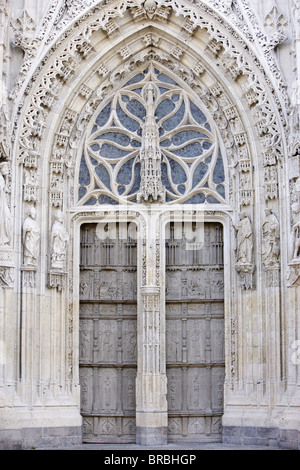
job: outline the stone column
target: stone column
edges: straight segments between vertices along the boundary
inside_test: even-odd
[[[160,241],[158,231],[154,228],[160,219],[153,214],[147,214],[147,236],[142,243],[142,258],[143,262],[142,273],[139,286],[138,305],[138,369],[136,383],[136,392],[137,400],[136,419],[137,431],[136,436],[137,444],[146,445],[160,445],[167,443],[167,406],[166,395],[167,391],[166,376],[165,331],[164,272],[164,268],[161,264],[161,252],[164,248],[164,244]]]

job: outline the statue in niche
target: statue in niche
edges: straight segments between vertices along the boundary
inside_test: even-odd
[[[52,251],[51,258],[51,268],[56,269],[63,269],[64,267],[66,255],[66,245],[69,239],[69,236],[63,225],[63,213],[59,210],[56,214],[54,223],[52,227],[51,240]]]
[[[36,219],[36,208],[32,207],[28,216],[24,221],[23,230],[23,235],[24,259],[24,266],[36,266],[39,252],[40,229]]]
[[[300,257],[300,220],[293,225],[293,229],[294,247],[293,258],[295,259]]]
[[[293,238],[293,259],[297,259],[300,258],[300,178],[299,176],[295,183],[295,188],[294,190],[296,194],[295,197],[294,201],[296,201],[292,204],[293,224],[292,230]]]
[[[239,221],[237,229],[237,263],[243,265],[248,265],[252,263],[253,241],[253,233],[251,223],[249,219],[244,212],[239,215]]]
[[[265,220],[262,226],[262,233],[263,237],[262,244],[262,261],[266,267],[273,266],[278,264],[278,259],[280,250],[279,245],[280,228],[279,223],[277,218],[271,209],[266,209],[265,214]]]
[[[9,170],[8,163],[3,161],[0,165],[0,222],[1,220],[0,229],[0,246],[5,246],[10,244],[12,230],[11,221],[11,215],[7,200],[7,193],[9,193],[7,182],[7,178]]]

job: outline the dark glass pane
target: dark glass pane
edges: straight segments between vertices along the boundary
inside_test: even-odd
[[[91,205],[95,205],[97,201],[98,200],[93,197],[89,198],[84,204],[84,206]]]
[[[111,191],[110,178],[109,174],[107,170],[103,165],[100,165],[95,168],[95,171],[97,175],[103,184]]]
[[[129,154],[130,152],[130,150],[123,150],[112,145],[105,143],[102,147],[100,151],[100,155],[105,158],[120,158],[125,156]]]
[[[217,190],[220,195],[225,199],[225,189],[224,185],[221,184],[217,186]]]
[[[186,146],[182,148],[177,150],[173,150],[173,153],[178,156],[186,158],[190,158],[194,157],[199,156],[203,153],[203,150],[201,145],[199,142],[195,142],[191,144],[187,144]]]
[[[198,124],[203,125],[207,120],[206,116],[204,114],[194,103],[190,101],[190,107],[192,115],[195,120]]]
[[[115,200],[106,195],[100,195],[98,199],[99,204],[105,204],[118,205],[118,201]]]
[[[191,197],[191,198],[184,202],[184,204],[203,204],[205,201],[205,196],[201,193],[199,193],[195,195]]]
[[[131,140],[129,136],[120,132],[106,132],[108,133],[104,133],[98,136],[96,139],[101,140],[108,140],[113,142],[119,145],[126,146],[128,146]]]
[[[216,184],[224,182],[225,177],[224,173],[224,169],[222,156],[220,150],[219,153],[218,158],[217,160],[214,171],[213,176],[213,182]]]
[[[207,136],[204,134],[195,130],[190,129],[188,130],[178,132],[172,136],[172,141],[173,145],[181,145],[189,141],[189,140],[198,139],[207,139]]]
[[[179,163],[169,158],[168,159],[171,170],[171,175],[173,183],[178,184],[186,182],[187,178],[186,174],[184,170]]]
[[[158,79],[161,81],[169,84],[178,85],[175,81],[168,76],[163,73],[162,72],[159,76],[158,74]]]
[[[194,188],[203,178],[207,172],[208,168],[208,166],[202,162],[197,166],[197,167],[194,173],[193,178],[192,188]]]
[[[182,194],[186,193],[185,192],[185,188],[186,189],[184,185],[180,184],[179,186],[178,184],[177,190]]]
[[[166,131],[170,131],[174,129],[182,122],[185,112],[185,105],[183,101],[178,111],[172,116],[164,121],[162,125],[163,127]]]
[[[104,126],[108,120],[111,112],[111,102],[110,102],[103,108],[96,119],[95,123],[100,127]]]
[[[132,84],[137,83],[144,79],[144,75],[141,73],[140,73],[136,75],[131,79],[127,82],[125,86],[131,85]]]
[[[220,204],[220,203],[217,199],[210,195],[208,197],[207,195],[206,201],[209,203],[216,204]]]
[[[128,185],[131,181],[132,175],[132,171],[134,160],[134,158],[132,158],[122,165],[122,166],[119,171],[116,179],[117,183],[124,185]]]
[[[175,106],[173,102],[169,99],[165,99],[158,105],[155,111],[155,115],[158,121],[160,120],[169,114],[174,110]]]
[[[127,105],[126,107],[129,112],[134,115],[141,119],[143,119],[146,115],[146,110],[145,108],[138,100],[132,99]]]
[[[140,127],[140,124],[135,120],[131,118],[124,112],[120,106],[120,105],[118,102],[116,109],[118,117],[123,126],[127,129],[132,132],[136,132]]]
[[[90,175],[85,159],[84,155],[82,155],[79,174],[79,184],[83,186],[86,186],[90,184]]]

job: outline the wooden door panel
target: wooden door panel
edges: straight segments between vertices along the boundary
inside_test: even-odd
[[[168,390],[169,425],[168,430],[170,442],[185,441],[212,441],[221,440],[221,419],[223,410],[224,366],[224,284],[223,261],[223,244],[222,225],[214,223],[204,225],[203,248],[198,250],[188,250],[184,234],[174,230],[171,225],[169,229],[170,239],[166,240],[166,347]],[[171,236],[177,232],[177,240]]]
[[[136,244],[122,235],[122,240],[118,235],[118,225],[114,237],[99,241],[96,224],[87,224],[82,227],[81,234],[80,297],[80,352],[81,411],[83,418],[83,441],[93,443],[135,442],[135,414],[136,402],[135,393],[137,336],[136,275]]]

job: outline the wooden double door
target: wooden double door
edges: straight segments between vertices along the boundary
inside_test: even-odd
[[[83,441],[93,443],[125,443],[135,442],[136,436],[135,422],[136,396],[135,382],[137,371],[137,242],[130,238],[129,227],[117,225],[113,236],[99,237],[97,224],[86,224],[81,227],[80,304],[80,364],[81,410],[83,421]],[[204,227],[203,247],[199,248],[187,241],[183,232],[179,238],[175,223],[168,225],[168,238],[165,242],[166,256],[166,350],[168,417],[168,441],[173,442],[217,441],[221,439],[221,421],[223,409],[224,366],[224,290],[222,225],[208,222]]]

